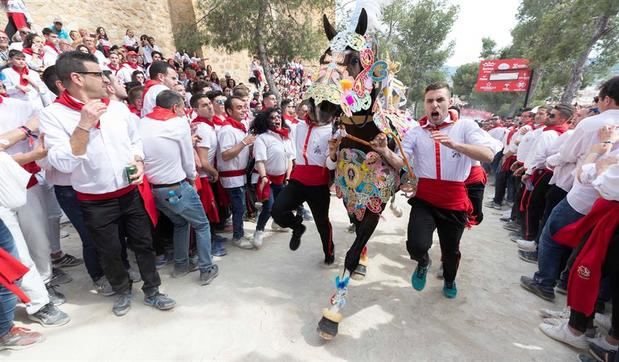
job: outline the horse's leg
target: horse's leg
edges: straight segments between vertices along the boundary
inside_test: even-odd
[[[350,272],[345,269],[343,275],[336,277],[336,289],[329,299],[329,307],[322,310],[322,317],[318,324],[317,330],[321,338],[326,340],[330,340],[337,336],[339,324],[343,318],[341,312],[341,311],[346,303],[346,297],[348,290],[348,284],[350,276]]]
[[[351,273],[351,277],[356,280],[362,279],[366,275],[368,262],[367,251],[366,245],[375,230],[380,219],[380,214],[374,213],[368,210],[367,209],[364,216],[361,221],[356,220],[356,238],[346,255],[345,262],[345,268]],[[381,209],[384,209],[384,204]]]

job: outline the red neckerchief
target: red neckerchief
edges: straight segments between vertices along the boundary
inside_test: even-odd
[[[71,97],[69,93],[65,89],[61,94],[54,102],[59,103],[73,110],[80,112],[85,104]],[[105,104],[109,105],[110,101],[107,97],[100,100]],[[95,125],[98,130],[100,127],[100,121]]]
[[[273,128],[269,130],[279,135],[284,139],[288,139],[289,137],[289,129],[281,127],[279,129],[275,129]]]
[[[116,72],[119,70],[120,70],[121,66],[119,65],[114,65],[110,63],[109,65],[108,63],[108,68],[113,71]]]
[[[132,104],[128,104],[128,109],[129,107],[130,112],[140,117],[141,116],[141,112]]]
[[[223,119],[218,116],[214,115],[216,116],[213,116],[212,121],[215,125],[220,126],[224,126],[228,123],[227,122],[225,118]]]
[[[309,116],[310,115],[305,115],[304,119],[303,119],[308,126],[308,127],[312,127],[316,125],[311,121],[311,120]]]
[[[27,66],[25,66],[21,69],[18,69],[14,66],[12,66],[12,69],[19,75],[20,81],[19,79],[19,84],[23,86],[27,86],[29,83],[29,81],[25,79],[24,80],[24,75],[28,75],[29,74],[29,70]]]
[[[204,123],[208,125],[213,128],[215,127],[213,120],[210,120],[206,118],[199,116],[198,116],[191,122],[194,123]]]
[[[127,65],[133,69],[136,70],[138,69],[138,65],[137,62],[133,63],[129,62],[125,62],[125,65]]]
[[[518,129],[514,127],[510,130],[510,131],[507,136],[507,142],[508,146],[509,144],[511,140],[511,139],[515,133],[516,133]]]
[[[1,94],[0,92],[0,104],[4,103],[3,102],[4,96],[5,98],[4,94]]]
[[[226,123],[234,128],[238,129],[246,133],[247,131],[247,130],[244,124],[238,121],[237,121],[230,117],[227,117],[226,119]]]
[[[283,119],[288,121],[293,124],[296,124],[300,122],[293,116],[287,115],[285,113],[282,117]]]
[[[154,107],[152,112],[146,115],[146,117],[147,117],[154,120],[162,121],[166,121],[170,119],[178,117],[172,110],[168,109],[159,106],[155,106],[157,107]]]
[[[57,54],[60,54],[60,52],[54,43],[50,41],[46,41],[45,44],[46,45],[53,49]]]
[[[150,89],[152,87],[156,85],[160,85],[162,83],[156,80],[150,80],[150,79],[145,83],[143,93],[143,99],[144,97]]]
[[[558,125],[546,126],[543,131],[543,132],[550,131],[555,131],[560,135],[567,131],[569,128],[569,126],[566,121],[565,123]]]
[[[431,131],[436,131],[454,124],[458,119],[458,117],[457,112],[449,110],[449,114],[451,122],[444,122],[438,125],[434,125],[429,122],[427,116],[422,117],[419,121],[419,125],[423,128],[426,128]]]
[[[22,51],[25,55],[26,54],[33,56],[35,55],[32,49],[33,48],[23,48]],[[43,51],[36,55],[41,59],[43,59],[44,55]]]

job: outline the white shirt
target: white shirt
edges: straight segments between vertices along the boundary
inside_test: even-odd
[[[533,146],[535,139],[535,132],[536,130],[532,130],[530,126],[524,126],[529,127],[529,131],[525,134],[519,137],[519,143],[517,149],[517,161],[524,163],[526,160],[528,154]]]
[[[194,180],[196,176],[196,169],[192,143],[190,126],[184,118],[177,117],[163,121],[153,119],[146,117],[139,122],[139,132],[142,139],[144,153],[145,173],[150,183],[157,185],[175,183],[187,179]]]
[[[125,63],[121,67],[116,73],[119,78],[120,76],[124,83],[127,83],[132,81],[132,76],[133,72],[138,71],[144,72],[144,69],[140,66],[138,65],[136,69],[132,68],[132,67]]]
[[[295,160],[296,165],[310,165],[323,167],[327,167],[331,170],[335,169],[335,165],[326,162],[329,155],[328,146],[328,142],[332,135],[332,125],[330,124],[319,126],[314,126],[310,128],[305,122],[299,122],[296,127],[295,146],[296,155]]]
[[[95,50],[93,54],[97,58],[99,65],[103,66],[107,64],[109,61],[101,51],[97,50]]]
[[[164,85],[160,84],[155,85],[151,86],[146,94],[144,94],[143,100],[143,104],[141,112],[141,116],[144,117],[148,114],[152,112],[156,105],[156,98],[159,93],[165,90],[169,90],[169,88]]]
[[[568,130],[556,139],[550,147],[549,152],[551,155],[546,160],[546,166],[553,169],[553,175],[549,182],[549,184],[557,186],[567,192],[572,188],[576,163],[565,162],[561,159],[559,151],[560,146],[570,137],[574,130]]]
[[[127,187],[129,183],[125,174],[125,168],[134,161],[136,156],[143,159],[142,143],[138,132],[136,123],[125,105],[116,101],[111,101],[106,111],[101,117],[99,129],[95,128],[90,130],[90,136],[86,154],[79,156],[73,155],[70,144],[70,138],[80,120],[80,112],[69,108],[59,103],[53,103],[42,111],[40,117],[40,131],[45,134],[45,144],[48,149],[48,160],[51,165],[60,172],[71,174],[71,184],[76,191],[91,194],[100,194],[112,192]]]
[[[130,38],[129,36],[125,35],[123,38],[123,45],[126,46],[132,47],[136,47],[138,43],[138,39],[135,36]]]
[[[611,166],[604,172],[594,180],[592,184],[595,189],[599,192],[600,196],[607,200],[619,201],[619,163]]]
[[[196,147],[201,148],[208,148],[208,162],[210,166],[215,167],[216,155],[218,151],[218,146],[217,133],[215,128],[203,122],[196,122],[196,128],[195,132],[201,139],[201,141],[197,143]],[[199,172],[200,177],[207,177],[209,174],[202,169],[200,169]]]
[[[508,131],[507,128],[500,126],[502,127],[497,127],[493,128],[488,131],[487,132],[494,138],[502,142],[505,136]]]
[[[54,65],[59,55],[59,53],[53,48],[51,46],[45,45],[43,48],[44,51],[44,55],[43,62],[46,68],[47,67]]]
[[[619,125],[619,109],[611,109],[594,116],[588,117],[582,120],[577,126],[572,135],[560,148],[561,159],[567,162],[576,163],[577,168],[589,151],[592,145],[600,142],[598,134],[599,129],[606,125]],[[567,196],[567,200],[571,207],[581,214],[587,214],[597,198],[597,194],[594,188],[590,185],[584,185],[575,178],[573,186]]]
[[[2,97],[3,102],[0,105],[0,134],[8,132],[25,125],[37,112],[31,103],[21,100],[13,98],[8,98]],[[24,140],[15,144],[5,151],[10,155],[21,153],[31,152],[32,148],[29,144],[28,140]]]
[[[541,127],[527,133],[523,138],[521,142],[521,146],[523,146],[524,159],[523,161],[525,168],[530,169],[534,156],[533,156],[537,141],[539,139],[543,132],[544,127]]]
[[[4,84],[9,97],[32,103],[32,104],[36,110],[42,109],[44,105],[42,97],[45,97],[47,104],[47,92],[49,92],[47,88],[40,78],[36,71],[30,70],[28,75],[35,84],[39,87],[39,91],[35,90],[33,86],[29,83],[30,90],[26,93],[23,92],[16,87],[20,82],[20,77],[18,73],[10,67],[1,70],[5,77]]]
[[[473,163],[472,159],[443,145],[435,143],[430,134],[430,130],[426,127],[415,127],[407,132],[402,143],[402,148],[412,162],[413,169],[417,177],[423,178],[462,182],[468,178]],[[488,147],[495,154],[500,151],[502,144],[480,128],[473,120],[461,119],[439,131],[446,134],[455,142]],[[436,152],[436,147],[439,147],[439,153]]]
[[[270,130],[257,136],[253,148],[253,152],[256,162],[263,161],[264,163],[267,175],[279,176],[286,173],[290,160],[294,159],[293,145],[289,137],[285,139],[278,134]]]
[[[246,133],[230,125],[226,125],[221,127],[217,135],[219,150],[216,155],[217,163],[217,168],[220,173],[220,179],[221,183],[224,188],[233,188],[245,186],[246,178],[245,174],[240,176],[226,177],[221,175],[221,171],[244,171],[247,167],[250,154],[250,147],[245,146],[236,157],[228,161],[224,161],[222,155],[223,153],[238,144],[246,137]]]
[[[529,176],[533,174],[534,170],[546,168],[546,159],[554,153],[551,148],[553,144],[560,136],[558,132],[550,130],[541,132],[537,138],[533,147],[525,163],[526,172]]]

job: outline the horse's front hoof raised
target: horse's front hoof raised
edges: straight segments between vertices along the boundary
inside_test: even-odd
[[[330,312],[327,314],[333,314],[325,316],[323,312],[323,316],[318,324],[317,330],[319,335],[322,339],[330,341],[337,335],[338,331],[339,321],[341,321],[341,315],[338,313],[334,313]],[[337,321],[331,320],[333,319],[337,319]]]

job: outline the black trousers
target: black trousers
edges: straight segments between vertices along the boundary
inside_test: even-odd
[[[483,220],[483,201],[485,186],[483,183],[474,183],[476,184],[466,185],[466,187],[468,196],[473,206],[473,215],[475,218],[476,224],[479,225]]]
[[[604,276],[609,278],[611,291],[612,305],[611,329],[608,334],[614,338],[619,339],[619,263],[616,261],[619,260],[619,229],[617,229],[609,246],[602,271]],[[588,316],[571,308],[569,325],[578,330],[584,333],[589,325],[590,327],[593,321],[594,315]]]
[[[163,213],[159,213],[158,222],[152,233],[153,237],[153,243],[156,256],[165,254],[166,249],[171,249],[173,244],[173,238],[174,226],[170,219]]]
[[[545,174],[538,175],[534,183],[534,188],[528,196],[529,198],[528,205],[525,211],[525,219],[523,225],[523,234],[525,240],[536,240],[541,230],[541,223],[544,213],[546,202],[546,194],[550,187],[549,182],[552,177],[552,173],[543,173]],[[527,196],[525,193],[525,199]]]
[[[114,291],[121,293],[131,290],[131,284],[128,273],[123,265],[122,256],[122,247],[119,237],[119,228],[123,227],[127,237],[128,246],[134,251],[142,279],[144,283],[142,289],[146,295],[151,295],[157,292],[161,283],[159,275],[155,267],[155,257],[151,232],[151,224],[139,192],[135,189],[127,194],[115,199],[96,201],[80,201],[85,222],[96,246],[104,272]]]
[[[439,238],[441,250],[443,267],[443,274],[445,281],[452,282],[455,280],[461,255],[459,248],[460,240],[464,231],[467,221],[467,217],[466,212],[449,210],[437,208],[426,202],[416,198],[414,198],[408,201],[412,206],[409,219],[408,228],[407,249],[411,258],[419,263],[420,266],[427,266],[430,261],[428,251],[432,245],[432,236],[435,229],[437,230]]]
[[[303,202],[307,202],[313,215],[314,221],[320,235],[325,256],[330,256],[334,255],[334,246],[332,238],[332,228],[329,218],[330,192],[328,185],[316,186],[306,186],[295,180],[290,180],[289,182],[279,194],[275,200],[271,213],[273,220],[281,227],[288,227],[294,230],[298,228],[303,222],[303,217],[298,213],[294,213]]]
[[[535,239],[535,243],[539,244],[539,240],[541,233],[544,227],[546,222],[555,206],[565,198],[568,193],[556,185],[549,185],[548,191],[545,196],[545,207],[540,227],[540,231]]]
[[[346,255],[345,262],[345,268],[352,273],[357,267],[363,250],[375,230],[380,219],[380,214],[374,213],[366,209],[366,211],[362,220],[358,221],[354,215],[349,215],[350,220],[355,226],[356,237]],[[384,202],[381,206],[381,214],[384,210],[386,205]]]
[[[493,201],[498,204],[502,204],[503,200],[504,200],[507,188],[507,184],[511,178],[513,171],[510,170],[506,171],[501,171],[500,168],[496,175],[495,188],[495,193]]]
[[[521,181],[521,176],[514,176],[513,179],[515,196],[514,201],[511,212],[511,219],[520,224],[522,224],[523,218],[522,212],[520,210],[520,205],[524,192],[524,188]]]

